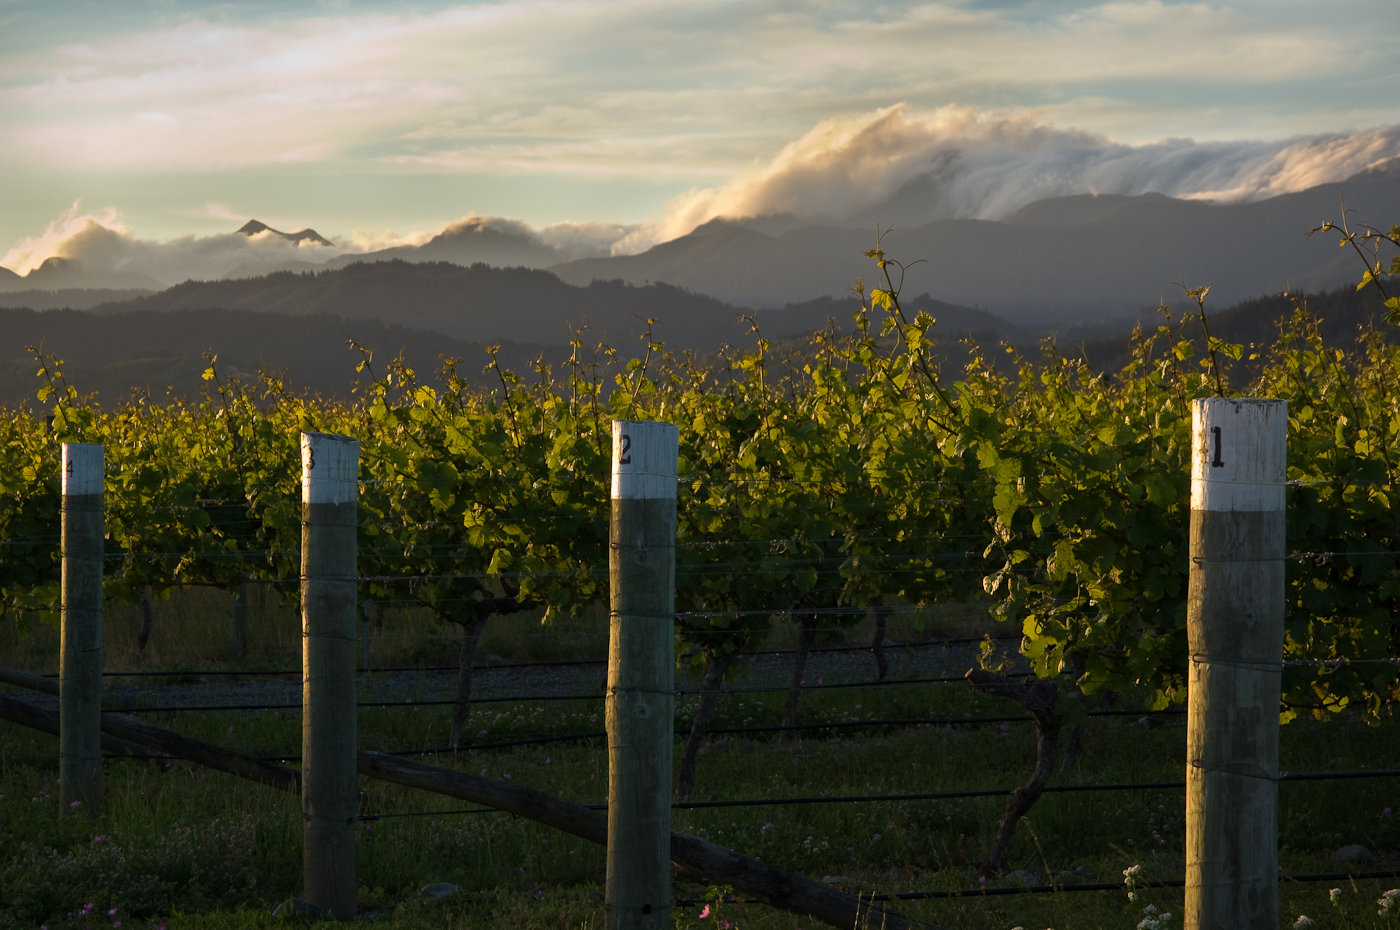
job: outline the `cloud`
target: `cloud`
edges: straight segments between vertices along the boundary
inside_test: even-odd
[[[293,244],[270,230],[251,236],[235,233],[158,240],[141,238],[124,225],[117,210],[85,214],[77,201],[41,233],[21,240],[0,260],[0,264],[24,275],[52,256],[75,261],[88,273],[140,273],[168,285],[191,279],[210,280],[230,275],[252,276],[291,266],[319,265],[343,255],[426,245],[438,234],[450,240],[455,233],[476,232],[495,234],[493,251],[477,254],[470,251],[477,243],[466,241],[461,252],[424,252],[423,260],[486,261],[495,264],[522,264],[537,267],[578,258],[606,256],[617,241],[636,230],[639,226],[592,222],[555,224],[537,230],[516,219],[470,215],[447,225],[440,233],[355,230],[347,240],[336,239],[330,247],[305,240]],[[241,223],[245,218],[224,205],[211,203],[199,212],[201,216],[222,217]]]
[[[272,268],[292,262],[322,263],[348,250],[341,246],[326,247],[305,240],[296,244],[267,231],[250,237],[236,233],[200,237],[187,236],[165,241],[138,238],[123,222],[115,209],[82,214],[80,201],[75,203],[39,235],[23,238],[0,259],[0,265],[25,275],[52,256],[76,261],[85,272],[130,272],[143,274],[168,285],[191,279],[216,279],[236,269]]]
[[[830,113],[867,111],[902,99],[928,113],[953,100],[983,109],[1035,110],[1058,122],[1137,141],[1163,136],[1284,135],[1395,121],[1400,111],[1381,83],[1369,89],[1358,81],[1394,73],[1400,57],[1400,18],[1375,16],[1369,0],[1329,2],[1101,0],[982,4],[966,0],[903,3],[766,0],[503,0],[432,9],[335,15],[336,5],[309,5],[315,16],[262,14],[255,5],[226,5],[179,17],[140,19],[69,45],[19,36],[0,64],[0,160],[22,165],[129,172],[276,169],[287,164],[327,162],[385,171],[631,177],[709,184],[746,166],[756,150],[772,151]]]
[[[403,234],[390,230],[371,231],[356,228],[349,237],[350,250],[356,252],[367,252],[407,246],[412,247],[421,246],[432,238],[434,234],[420,231]]]
[[[685,234],[711,219],[787,214],[808,222],[842,225],[919,224],[943,218],[999,219],[1038,199],[1085,193],[1137,195],[1152,192],[1183,198],[1228,201],[1256,200],[1339,180],[1400,154],[1400,125],[1272,142],[1197,142],[1175,139],[1135,146],[1120,144],[1098,134],[1045,126],[1032,112],[1000,117],[961,106],[946,106],[923,115],[901,104],[852,117],[824,120],[763,165],[748,170],[721,187],[693,190],[671,201],[660,220],[639,228],[613,245],[613,254],[631,254]]]
[[[582,223],[558,223],[543,228],[537,235],[542,242],[558,251],[563,261],[579,258],[605,256],[611,254],[615,245],[640,228],[642,224],[615,224],[593,221]]]
[[[242,223],[252,218],[250,216],[239,214],[232,210],[227,204],[210,201],[202,209],[194,211],[192,215],[205,218],[233,221]]]
[[[111,207],[95,215],[81,213],[81,201],[76,199],[71,206],[56,219],[49,223],[42,234],[21,238],[0,260],[0,265],[20,274],[26,274],[52,256],[67,257],[67,244],[94,226],[125,234],[130,234],[122,225],[119,212]]]

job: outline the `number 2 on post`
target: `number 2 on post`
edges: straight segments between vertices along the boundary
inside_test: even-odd
[[[621,434],[619,438],[621,447],[619,451],[618,465],[627,465],[631,464],[630,449],[631,443],[630,436],[626,434]]]

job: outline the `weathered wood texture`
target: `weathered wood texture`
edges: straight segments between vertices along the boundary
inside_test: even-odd
[[[303,724],[302,757],[303,861],[304,899],[330,912],[338,921],[356,918],[355,828],[358,804],[357,753],[357,711],[355,702],[358,441],[346,437],[319,433],[303,433],[303,515],[301,592],[303,619]]]
[[[217,747],[124,715],[103,712],[100,719],[103,751],[145,756],[153,752],[166,754],[288,791],[298,792],[300,780],[296,772]],[[0,696],[0,717],[22,725],[57,734],[58,729],[49,729],[49,717],[57,727],[57,715],[12,698]],[[58,694],[58,684],[52,680],[18,670],[0,667],[0,682],[51,694]]]
[[[605,713],[609,759],[609,800],[605,906],[607,930],[658,930],[670,927],[670,831],[674,705],[674,594],[678,428],[664,423],[613,421],[613,469],[609,569],[611,617],[607,691]]]
[[[916,925],[901,914],[696,837],[670,833],[668,857],[682,875],[703,885],[726,885],[763,903],[846,930],[877,928],[900,930]],[[502,782],[371,752],[360,753],[360,774],[506,811],[599,844],[607,844],[609,819],[605,814],[531,789],[507,785]]]
[[[63,502],[62,520],[61,643],[59,691],[60,731],[59,797],[64,810],[78,804],[93,818],[99,817],[101,806],[101,773],[100,718],[102,651],[102,600],[104,533],[104,448],[100,445],[64,443],[62,447]]]
[[[1211,398],[1194,402],[1188,607],[1189,689],[1187,749],[1185,929],[1193,930],[1276,930],[1278,923],[1277,794],[1280,684],[1284,628],[1285,482],[1287,413],[1283,401]]]
[[[59,716],[56,712],[37,707],[17,699],[0,694],[0,718],[56,736],[60,736],[60,725]],[[102,752],[117,755],[132,755],[144,757],[152,755],[145,747],[119,739],[104,733],[100,737],[100,744]]]

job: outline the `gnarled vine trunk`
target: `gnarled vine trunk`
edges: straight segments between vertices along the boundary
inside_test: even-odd
[[[1028,782],[1014,791],[1005,809],[993,842],[980,867],[981,875],[985,877],[1000,869],[1018,822],[1041,796],[1053,773],[1061,722],[1056,710],[1058,690],[1053,682],[1042,680],[1013,680],[1001,675],[974,668],[967,673],[966,679],[978,690],[991,695],[1009,698],[1024,707],[1032,716],[1036,731],[1036,765]]]
[[[875,681],[883,681],[888,671],[888,663],[883,647],[886,631],[887,612],[879,606],[872,606],[869,610],[873,614],[874,626],[871,648],[876,662],[877,670]]]
[[[818,620],[818,615],[814,613],[801,614],[801,624],[788,696],[783,707],[779,743],[789,743],[795,738],[795,731],[791,728],[795,726],[808,653],[815,640]]]
[[[457,694],[453,708],[449,744],[453,750],[460,749],[462,729],[470,713],[471,684],[474,666],[474,659],[487,619],[494,614],[511,614],[519,611],[522,607],[515,597],[487,598],[476,603],[473,617],[462,623],[463,631],[459,660]]]
[[[701,685],[699,707],[680,761],[677,791],[678,799],[687,800],[693,791],[698,751],[716,710],[720,689],[731,662],[731,656],[707,649],[705,670]]]
[[[153,611],[150,594],[150,588],[148,587],[143,590],[141,606],[142,614],[142,626],[137,638],[139,652],[144,653],[152,631],[153,619]]]

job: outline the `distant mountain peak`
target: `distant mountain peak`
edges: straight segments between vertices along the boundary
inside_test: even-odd
[[[292,233],[288,233],[277,230],[255,219],[250,220],[236,231],[250,237],[263,232],[269,232],[286,240],[299,243],[308,240],[317,244],[332,247],[332,243],[313,230],[308,228]]]

